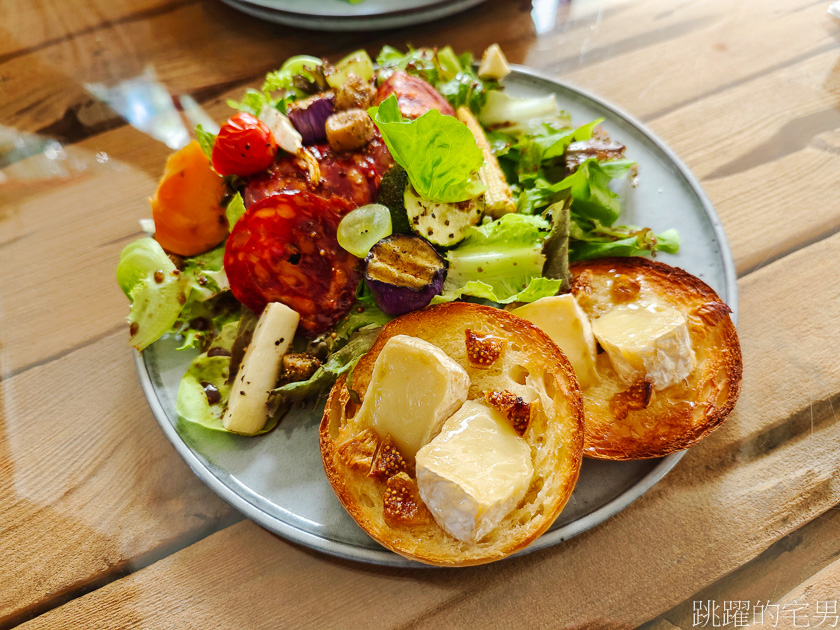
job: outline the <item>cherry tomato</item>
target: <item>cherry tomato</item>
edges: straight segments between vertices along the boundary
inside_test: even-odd
[[[224,265],[233,295],[255,313],[259,314],[268,302],[280,301],[300,313],[300,328],[311,336],[323,332],[345,315],[355,301],[355,292],[361,278],[361,261],[338,246],[336,231],[340,220],[353,206],[339,197],[324,198],[308,191],[284,191],[268,197],[250,207],[235,225],[226,245]]]
[[[168,251],[183,256],[191,256],[207,251],[220,243],[228,235],[228,226],[222,201],[226,193],[225,181],[212,169],[197,141],[193,141],[168,158],[165,170],[155,195],[151,200],[155,230],[155,239]]]
[[[231,117],[221,128],[213,146],[212,155],[213,168],[221,175],[230,175],[247,176],[265,171],[272,163],[277,150],[277,145],[270,130],[266,125],[251,114],[243,112]]]

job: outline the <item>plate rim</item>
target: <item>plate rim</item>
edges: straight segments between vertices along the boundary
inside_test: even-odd
[[[391,28],[397,29],[416,24],[430,22],[452,16],[483,4],[486,0],[460,0],[456,2],[441,0],[426,6],[375,13],[357,14],[312,14],[271,7],[255,0],[220,0],[226,5],[257,19],[305,30],[342,32],[360,30],[379,31]]]
[[[167,415],[150,375],[142,352],[132,351],[141,385],[152,412],[167,438],[194,474],[218,496],[246,517],[268,530],[290,541],[336,557],[371,564],[396,567],[431,568],[427,565],[403,557],[386,549],[368,549],[348,543],[331,540],[303,530],[257,507],[216,476],[210,466],[201,461],[185,441]],[[733,322],[737,323],[738,300],[737,277],[730,247],[719,218],[710,200],[697,179],[684,163],[661,139],[639,120],[613,104],[568,81],[553,77],[549,73],[517,64],[510,64],[514,72],[574,92],[604,108],[633,127],[667,157],[698,199],[709,220],[718,245],[724,279],[723,298],[732,309]],[[584,532],[614,516],[646,493],[672,470],[688,450],[684,450],[664,457],[647,474],[614,498],[588,514],[559,528],[546,532],[528,547],[510,557],[526,554],[553,546]]]

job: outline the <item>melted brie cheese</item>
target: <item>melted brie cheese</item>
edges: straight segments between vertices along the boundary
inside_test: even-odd
[[[512,313],[529,321],[537,326],[552,339],[568,358],[574,369],[581,387],[585,388],[593,384],[597,379],[595,364],[596,360],[596,347],[591,325],[586,315],[570,293],[562,296],[545,297],[511,311]]]
[[[372,427],[382,436],[390,434],[403,457],[411,461],[417,451],[437,434],[443,422],[466,401],[471,379],[465,370],[439,348],[421,339],[405,335],[397,335],[387,341],[375,362],[370,383],[360,410],[360,421]]]
[[[509,421],[497,411],[477,401],[468,401],[444,424],[438,436],[416,453],[417,482],[421,497],[438,524],[451,535],[461,541],[478,541],[494,529],[503,518],[513,510],[526,493],[533,475],[530,447],[514,431]]]
[[[618,376],[628,385],[644,380],[650,382],[656,390],[661,390],[687,377],[697,364],[693,353],[686,318],[676,309],[661,305],[628,304],[615,307],[592,323],[594,335],[606,352]]]

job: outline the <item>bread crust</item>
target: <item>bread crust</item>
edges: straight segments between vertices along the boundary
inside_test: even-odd
[[[497,527],[480,541],[473,543],[458,542],[430,518],[423,524],[391,526],[383,518],[384,482],[370,478],[364,469],[348,467],[338,448],[365,429],[353,420],[360,405],[352,402],[343,376],[331,390],[319,431],[321,453],[325,471],[337,497],[357,523],[383,546],[410,559],[439,566],[468,566],[499,560],[526,547],[550,527],[569,499],[579,474],[583,447],[583,402],[573,369],[558,347],[536,326],[505,311],[481,305],[454,302],[430,307],[397,318],[384,327],[375,345],[359,362],[354,370],[352,387],[364,401],[375,361],[388,339],[396,335],[408,335],[421,338],[441,348],[468,372],[472,381],[468,399],[481,399],[487,390],[504,389],[540,402],[539,409],[524,438],[531,448],[535,472],[525,498]],[[500,357],[491,367],[476,367],[467,360],[464,331],[468,328],[502,337],[506,343]]]
[[[583,390],[586,422],[584,455],[595,459],[628,460],[661,457],[690,447],[718,427],[733,409],[740,392],[742,373],[742,357],[736,329],[719,296],[700,279],[678,268],[640,257],[606,258],[571,264],[571,290],[584,310],[593,320],[614,306],[611,289],[619,274],[640,283],[639,300],[651,299],[679,310],[688,318],[690,339],[698,364],[685,380],[654,393],[650,405],[645,409],[629,411],[625,419],[617,419],[610,406],[612,396],[628,387],[618,379],[605,352],[597,356],[599,382]]]

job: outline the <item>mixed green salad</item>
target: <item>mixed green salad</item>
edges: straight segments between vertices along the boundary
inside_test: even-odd
[[[182,378],[176,408],[182,419],[213,430],[241,432],[225,414],[251,343],[267,305],[282,302],[300,319],[292,339],[278,338],[277,378],[265,405],[266,419],[254,433],[269,432],[292,405],[320,399],[342,373],[351,376],[354,364],[372,347],[381,326],[400,314],[444,301],[465,300],[504,305],[530,302],[568,290],[568,262],[608,256],[649,255],[677,251],[680,242],[674,229],[657,234],[645,227],[618,225],[623,190],[635,184],[636,166],[619,143],[607,136],[598,119],[576,127],[552,95],[524,99],[511,96],[503,84],[510,67],[495,44],[475,66],[471,54],[456,55],[451,48],[383,48],[375,62],[362,50],[334,64],[311,56],[292,57],[266,78],[261,90],[250,90],[229,106],[238,111],[215,133],[198,126],[195,141],[171,157],[152,204],[154,225],[145,220],[150,235],[128,245],[121,254],[116,279],[132,304],[129,319],[132,346],[141,351],[165,335],[178,339],[178,350],[199,351]]]

